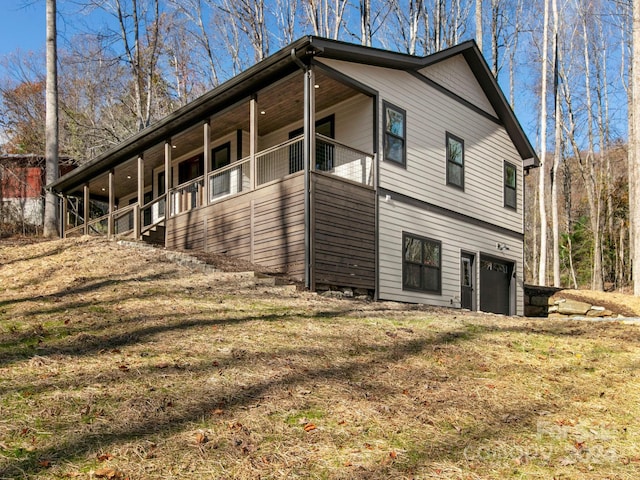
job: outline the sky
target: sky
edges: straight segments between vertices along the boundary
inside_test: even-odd
[[[25,52],[30,51],[44,51],[46,25],[45,0],[0,0],[0,58],[18,49]]]

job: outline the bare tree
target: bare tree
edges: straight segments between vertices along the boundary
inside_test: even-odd
[[[633,258],[632,262],[634,295],[640,296],[640,246],[640,208],[637,203],[640,198],[638,175],[640,171],[640,129],[640,17],[640,0],[633,0],[632,21],[632,43],[633,47],[632,66],[631,96],[630,109],[632,113],[633,137],[630,144],[631,158],[629,172],[630,180],[630,190],[633,201],[633,214],[630,218],[631,237],[633,244]]]
[[[482,52],[483,48],[483,17],[482,0],[476,0],[475,5],[475,23],[476,37],[476,41],[481,52]]]
[[[47,0],[46,7],[46,60],[47,68],[46,91],[46,162],[45,171],[47,185],[53,182],[58,178],[58,103],[57,70],[57,40],[56,17],[56,0]],[[58,235],[58,213],[57,198],[54,193],[47,191],[45,198],[44,218],[43,235],[50,238]]]
[[[540,241],[538,275],[538,285],[546,285],[547,243],[547,224],[545,194],[546,193],[545,182],[546,145],[547,115],[547,74],[548,52],[548,27],[549,9],[548,0],[544,0],[543,35],[543,49],[541,63],[541,99],[540,122],[540,148],[541,170],[538,177],[539,183],[538,193],[539,197],[540,227]]]
[[[254,54],[254,62],[258,62],[269,56],[269,34],[267,24],[267,19],[268,11],[264,0],[221,0],[218,7],[227,14],[227,20],[233,23],[235,28],[242,32],[247,40]]]
[[[349,4],[349,0],[303,0],[307,19],[312,28],[314,35],[317,35],[333,39],[338,39],[343,28],[344,15],[346,9]]]
[[[560,254],[558,204],[558,175],[560,162],[562,154],[562,116],[560,102],[560,93],[558,88],[559,76],[558,70],[560,61],[559,34],[559,18],[557,0],[552,0],[553,20],[553,39],[554,61],[554,107],[555,139],[554,158],[551,173],[551,198],[553,258],[553,287],[560,287]]]

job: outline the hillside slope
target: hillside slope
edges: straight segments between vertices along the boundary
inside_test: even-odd
[[[639,375],[640,331],[638,325],[522,319],[400,304],[328,299],[287,286],[262,285],[249,275],[204,274],[170,262],[161,250],[141,250],[102,240],[79,239],[32,243],[0,243],[0,478],[56,479],[61,478],[157,479],[228,478],[530,478],[598,478],[635,479],[640,475],[640,384]]]

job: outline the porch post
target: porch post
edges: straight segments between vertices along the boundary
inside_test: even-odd
[[[171,176],[171,159],[172,149],[171,140],[165,142],[165,201],[166,205],[165,210],[165,218],[169,218],[171,215],[172,207],[169,196],[169,193],[171,186],[172,181]]]
[[[64,194],[60,196],[61,204],[61,212],[60,233],[60,237],[64,239],[66,235],[67,223],[67,217],[68,213],[67,206],[67,198]]]
[[[257,179],[256,156],[257,150],[258,128],[258,109],[257,94],[255,94],[251,97],[250,104],[250,177],[250,189],[253,190],[257,187]]]
[[[144,160],[143,155],[139,155],[137,161],[137,188],[138,204],[135,210],[134,217],[134,236],[136,240],[139,240],[141,235],[141,227],[142,217],[141,212],[144,205]]]
[[[90,194],[89,185],[90,184],[86,183],[83,188],[83,197],[84,203],[83,207],[84,225],[84,235],[89,235],[89,229],[88,225],[90,212],[90,204],[89,206],[90,198]]]
[[[114,224],[115,202],[115,191],[114,178],[115,176],[113,168],[109,171],[108,178],[109,209],[108,211],[109,215],[108,219],[107,234],[108,238],[111,238],[114,234]]]
[[[313,273],[313,237],[311,229],[312,221],[312,216],[311,179],[310,172],[315,161],[315,106],[314,71],[310,65],[304,70],[304,126],[303,145],[305,205],[305,287],[310,289],[314,288]]]
[[[203,171],[204,176],[203,191],[203,200],[202,205],[209,205],[209,181],[208,177],[211,165],[211,140],[210,142],[211,132],[210,119],[208,119],[204,122],[203,129],[204,134],[203,145],[203,159],[204,166]]]

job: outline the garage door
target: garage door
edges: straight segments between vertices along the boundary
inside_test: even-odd
[[[510,290],[511,278],[513,270],[513,263],[506,262],[486,257],[481,257],[480,266],[480,311],[497,313],[510,315]]]

